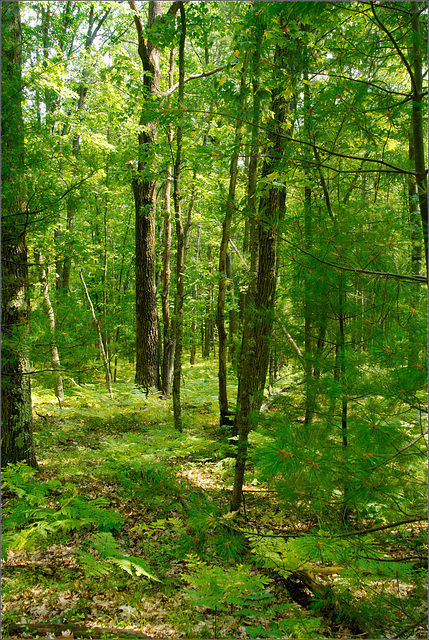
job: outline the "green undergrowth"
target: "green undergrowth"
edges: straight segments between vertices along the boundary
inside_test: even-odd
[[[373,637],[392,637],[403,627],[403,618],[415,620],[424,604],[425,570],[414,563],[379,562],[384,553],[423,556],[427,547],[423,528],[380,534],[376,537],[332,539],[328,521],[323,525],[313,511],[321,492],[317,479],[307,478],[312,496],[292,495],[284,478],[296,474],[295,486],[305,487],[299,480],[310,452],[322,460],[322,451],[313,451],[314,443],[295,437],[297,458],[295,463],[281,440],[274,410],[264,421],[261,432],[252,436],[250,450],[254,462],[248,467],[244,511],[239,515],[229,514],[229,500],[235,457],[226,432],[219,429],[216,378],[211,361],[184,368],[183,408],[184,428],[181,434],[174,428],[171,401],[153,390],[147,396],[130,383],[116,383],[112,400],[101,383],[82,385],[70,382],[61,409],[53,396],[40,387],[34,387],[35,438],[40,469],[37,473],[23,464],[10,466],[2,475],[3,507],[3,622],[43,621],[133,628],[153,637],[253,637],[320,638],[351,633],[345,624],[331,628],[317,609],[309,612],[292,601],[282,582],[293,570],[305,570],[331,584],[343,605],[370,626]],[[282,452],[275,469],[270,469],[271,449]],[[287,401],[295,404],[297,414],[300,408],[296,390]],[[296,532],[291,539],[276,537],[281,531]],[[379,513],[379,522],[385,521],[385,512]]]

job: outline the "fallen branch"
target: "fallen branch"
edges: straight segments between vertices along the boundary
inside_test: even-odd
[[[99,341],[100,349],[103,359],[106,371],[106,375],[108,388],[111,399],[113,399],[112,383],[111,378],[110,366],[108,357],[105,349],[99,320],[96,317],[94,307],[91,299],[85,282],[83,276],[81,267],[79,270],[79,275],[90,307],[93,319],[93,323],[95,326],[98,335]]]
[[[326,621],[334,632],[346,628],[350,630],[354,636],[364,633],[361,620],[355,615],[348,611],[350,606],[348,602],[341,602],[341,600],[330,585],[325,585],[313,579],[306,571],[300,570],[295,570],[286,578],[279,574],[281,580],[285,585],[290,597],[301,606],[323,616]]]
[[[341,537],[347,537],[357,535],[364,535],[370,533],[388,529],[396,528],[398,526],[405,524],[422,521],[427,521],[429,516],[420,516],[422,517],[411,518],[400,521],[363,530],[356,531],[343,534],[339,534],[331,536],[322,536],[325,537],[332,537],[336,538]]]

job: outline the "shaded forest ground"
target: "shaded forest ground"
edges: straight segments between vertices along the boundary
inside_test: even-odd
[[[322,585],[345,585],[350,594],[349,606],[365,631],[355,635],[345,622],[330,625],[319,610],[306,610],[291,599],[280,574],[257,563],[257,554],[244,530],[265,535],[296,535],[314,531],[318,523],[304,505],[281,504],[275,492],[259,482],[248,466],[244,513],[233,520],[228,515],[234,460],[227,433],[219,428],[215,363],[206,361],[184,368],[183,406],[184,428],[182,435],[174,430],[171,400],[162,399],[156,394],[144,395],[129,382],[116,383],[112,401],[102,383],[81,385],[69,379],[65,403],[61,410],[52,393],[34,385],[33,391],[36,449],[41,472],[32,478],[21,468],[3,489],[3,507],[17,527],[9,533],[13,541],[4,558],[2,568],[2,637],[75,637],[232,638],[261,637],[317,638],[340,637],[425,637],[425,582],[419,566],[409,581],[369,577],[365,589],[343,576],[342,568],[314,561],[310,574]],[[379,533],[377,540],[391,558],[420,554],[425,523]],[[290,401],[299,403],[299,390],[291,393]]]

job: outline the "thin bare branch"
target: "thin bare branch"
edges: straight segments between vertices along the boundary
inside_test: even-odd
[[[385,460],[384,460],[378,464],[370,468],[371,472],[380,467],[386,464],[396,457],[397,456],[411,447],[424,437],[424,436],[429,433],[427,428],[423,433],[413,440],[413,441],[397,451],[391,456]]]
[[[213,75],[224,69],[229,65],[225,64],[218,67],[212,70],[203,72],[199,74],[192,74],[184,78],[184,84],[192,80],[201,78],[205,78]],[[162,95],[163,98],[168,96],[172,94],[179,86],[179,81],[173,85],[166,91]]]

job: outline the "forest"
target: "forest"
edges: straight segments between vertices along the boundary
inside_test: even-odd
[[[415,0],[279,1],[8,0],[1,3],[1,175],[2,357],[1,362],[2,638],[427,638],[427,433],[427,265],[428,261],[427,126],[428,2]]]

